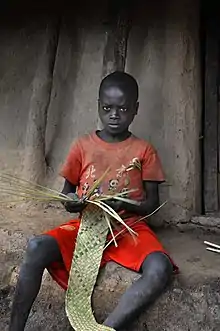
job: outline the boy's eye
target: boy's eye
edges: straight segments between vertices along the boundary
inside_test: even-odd
[[[111,109],[109,106],[103,106],[103,110],[109,112]]]
[[[127,110],[127,108],[123,107],[122,106],[119,110],[121,111],[119,112],[126,112]]]
[[[110,112],[112,108],[110,107],[112,106],[103,106],[103,110],[107,112]],[[126,112],[127,110],[128,109],[124,107],[120,107],[119,106],[118,111],[122,112]]]

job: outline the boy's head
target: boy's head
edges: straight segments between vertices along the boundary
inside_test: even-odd
[[[127,131],[134,118],[137,113],[139,105],[138,100],[138,85],[135,79],[130,75],[126,73],[122,72],[114,72],[103,79],[100,86],[99,93],[99,116],[105,130],[112,135],[118,135],[123,133]]]

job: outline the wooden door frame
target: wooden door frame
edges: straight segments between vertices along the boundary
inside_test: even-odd
[[[219,42],[220,38],[219,34],[220,30],[219,28],[220,22],[219,18],[215,17],[215,16],[218,11],[214,4],[212,5],[206,1],[207,6],[204,9],[205,17],[204,21],[205,25],[205,62],[204,85],[204,103],[203,126],[204,135],[203,136],[203,180],[203,192],[204,210],[205,214],[210,213],[215,213],[219,212],[219,181],[218,177],[219,169],[219,145],[220,141],[219,136],[219,95],[218,91],[219,79]]]

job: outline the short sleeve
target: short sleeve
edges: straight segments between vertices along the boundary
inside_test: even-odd
[[[162,167],[161,162],[156,151],[155,151],[153,147],[149,146],[151,147],[147,148],[144,154],[142,164],[142,180],[145,181],[149,181],[164,182],[165,180],[165,178]]]
[[[66,179],[71,183],[74,185],[78,186],[80,179],[81,170],[82,166],[82,160],[81,149],[78,142],[77,142],[72,145],[66,160],[62,168],[61,167],[60,175]]]

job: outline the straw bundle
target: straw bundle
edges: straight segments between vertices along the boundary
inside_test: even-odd
[[[32,201],[37,202],[43,202],[47,203],[52,202],[64,202],[62,203],[73,201],[72,196],[71,198],[67,195],[51,189],[15,176],[11,174],[4,173],[0,173],[0,188],[1,196],[4,196],[4,199],[0,200],[0,204],[13,203],[17,204],[19,203]],[[122,219],[106,202],[113,199],[133,204],[139,204],[135,201],[131,200],[124,197],[126,194],[134,192],[136,190],[132,190],[121,193],[109,195],[97,195],[93,194],[96,189],[109,171],[108,168],[104,173],[94,184],[90,189],[85,197],[83,197],[84,204],[91,204],[100,208],[104,213],[105,217],[105,221],[108,225],[110,231],[114,239],[114,237],[113,233],[112,224],[114,224],[114,219],[123,225],[129,232],[132,236],[136,235],[134,231],[126,225],[126,224]],[[114,240],[116,247],[117,245],[115,238]]]

